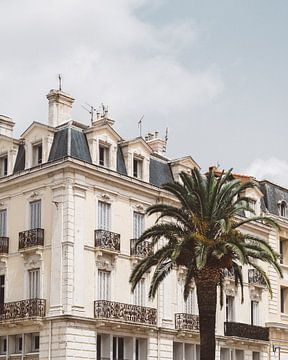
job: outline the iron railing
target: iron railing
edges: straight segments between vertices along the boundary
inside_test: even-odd
[[[157,312],[155,308],[146,307],[142,306],[134,305],[105,300],[98,300],[94,302],[94,314],[95,318],[101,318],[113,320],[118,320],[126,322],[136,323],[146,325],[151,325],[155,326],[156,322]]]
[[[149,256],[153,254],[153,249],[152,244],[148,241],[144,241],[139,244],[136,247],[136,243],[137,239],[131,239],[130,242],[130,255],[143,258]]]
[[[26,231],[19,232],[19,250],[25,249],[36,246],[43,246],[44,244],[44,229],[39,228],[35,228],[35,229],[26,230]]]
[[[248,280],[249,284],[254,284],[262,286],[266,286],[265,280],[264,279],[261,273],[260,273],[255,269],[249,269],[248,272]]]
[[[0,321],[8,320],[25,319],[37,317],[44,317],[46,308],[46,300],[42,299],[34,298],[35,299],[30,299],[13,302],[3,303],[5,304],[0,304]]]
[[[186,313],[176,313],[175,316],[175,326],[176,330],[196,331],[199,331],[199,316],[197,315]]]
[[[248,324],[233,322],[225,322],[224,325],[224,332],[225,336],[232,336],[245,338],[257,340],[269,341],[269,328],[258,326]]]
[[[97,229],[99,230],[95,230],[95,235],[94,233],[95,239],[95,247],[101,248],[102,249],[106,249],[112,251],[120,252],[120,234],[105,230],[103,230]]]
[[[9,250],[9,238],[7,237],[0,237],[0,253],[4,254],[8,254]]]

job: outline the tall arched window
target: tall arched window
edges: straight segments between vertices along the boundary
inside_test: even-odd
[[[282,201],[280,204],[280,216],[285,217],[286,217],[287,211],[287,205],[285,201]]]

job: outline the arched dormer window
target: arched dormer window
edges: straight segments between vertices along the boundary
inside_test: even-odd
[[[281,201],[280,206],[279,204],[279,208],[280,216],[285,217],[287,216],[287,203],[285,201]]]

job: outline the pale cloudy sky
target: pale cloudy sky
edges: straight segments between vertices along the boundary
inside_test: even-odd
[[[222,168],[234,167],[238,172],[248,172],[261,178],[265,177],[288,186],[287,138],[288,100],[288,55],[287,28],[288,2],[284,0],[219,0],[49,0],[0,0],[0,113],[10,116],[16,121],[15,133],[16,137],[34,120],[47,123],[47,101],[45,96],[51,88],[57,87],[57,74],[62,72],[64,79],[63,89],[76,98],[73,114],[76,119],[88,123],[89,116],[80,105],[87,102],[95,106],[104,103],[108,105],[112,116],[116,121],[116,128],[125,139],[138,136],[137,122],[144,113],[143,132],[158,130],[163,133],[169,126],[168,156],[173,158],[189,154],[205,169],[210,165],[219,162]]]

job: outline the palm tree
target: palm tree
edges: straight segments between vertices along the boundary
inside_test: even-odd
[[[245,218],[238,215],[244,211],[248,211],[255,214],[250,205],[252,200],[244,196],[245,190],[256,187],[255,183],[250,181],[242,183],[232,176],[232,169],[216,177],[213,168],[204,176],[195,168],[190,176],[185,173],[181,173],[181,183],[175,182],[164,185],[163,188],[172,194],[179,201],[179,206],[160,204],[153,205],[147,211],[147,215],[159,214],[155,225],[147,229],[137,241],[136,245],[150,238],[153,246],[158,245],[158,250],[138,263],[132,272],[130,279],[132,286],[132,292],[143,276],[150,268],[155,267],[149,291],[149,297],[154,298],[159,285],[172,270],[180,266],[186,268],[184,291],[184,299],[186,300],[190,291],[191,282],[194,280],[197,291],[197,296],[199,311],[200,335],[200,360],[215,360],[215,324],[217,297],[217,285],[223,291],[223,273],[225,269],[234,271],[236,285],[241,285],[243,299],[242,265],[249,265],[262,275],[271,294],[270,282],[265,272],[258,264],[259,260],[272,265],[281,276],[281,271],[278,261],[278,256],[266,241],[257,237],[240,232],[239,227],[243,224],[256,221],[265,223],[272,226],[277,226],[271,219],[263,216]],[[159,241],[166,238],[165,245],[160,246]],[[221,290],[220,302],[222,307],[223,301],[223,295]]]

